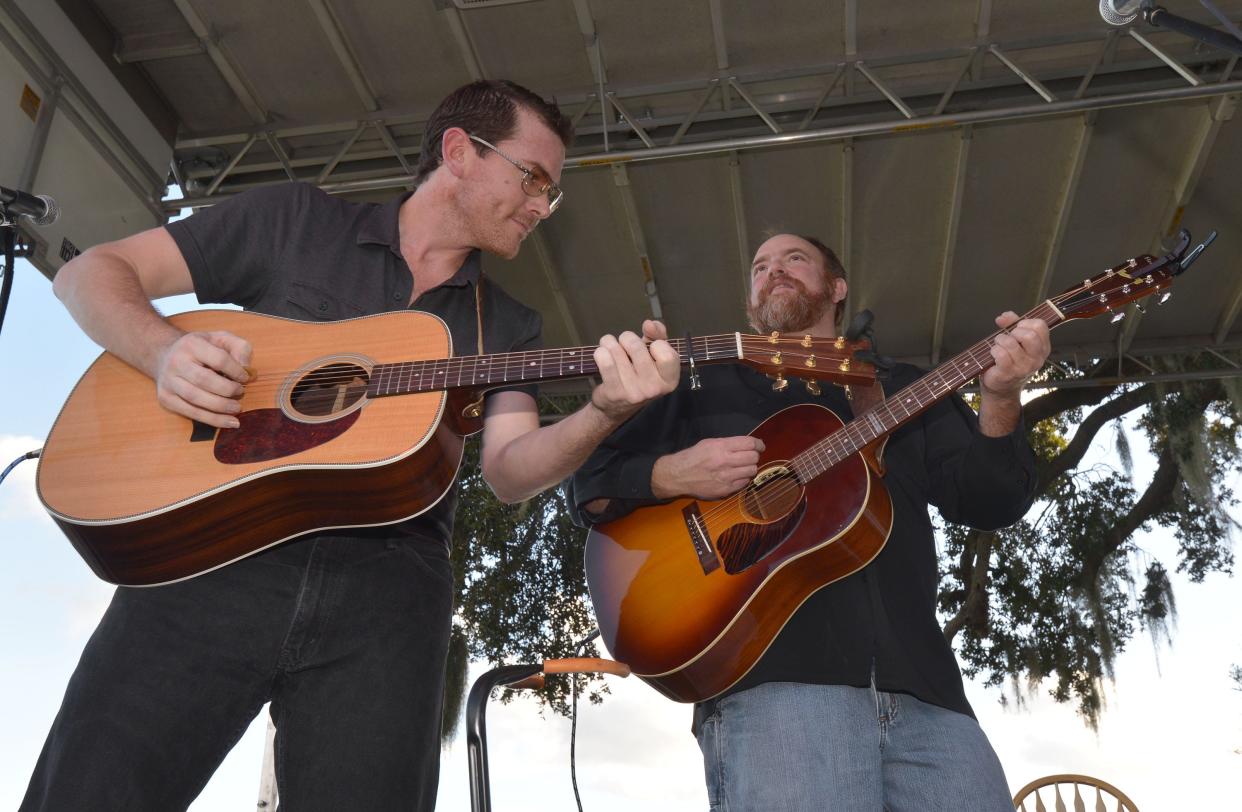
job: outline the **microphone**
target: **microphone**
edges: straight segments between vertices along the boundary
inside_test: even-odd
[[[35,225],[42,226],[50,225],[58,219],[60,212],[60,207],[51,197],[44,195],[33,195],[29,193],[0,186],[0,210],[12,218],[23,216],[30,218]]]
[[[1129,25],[1136,19],[1144,8],[1152,6],[1152,0],[1100,0],[1099,9],[1101,16],[1106,23],[1117,27]]]

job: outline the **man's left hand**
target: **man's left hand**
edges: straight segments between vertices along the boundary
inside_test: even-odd
[[[667,341],[666,327],[658,321],[647,320],[643,325],[643,338],[628,330],[617,337],[605,335],[593,354],[603,382],[592,391],[590,403],[612,421],[620,423],[649,401],[670,392],[676,387],[680,374],[680,356]]]
[[[996,318],[996,325],[1006,331],[996,336],[991,351],[995,364],[980,376],[981,394],[1007,398],[1018,398],[1028,378],[1043,366],[1050,352],[1049,328],[1045,322],[1039,319],[1020,319],[1014,312],[1008,311]]]

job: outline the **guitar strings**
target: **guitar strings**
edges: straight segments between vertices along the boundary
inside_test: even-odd
[[[761,501],[775,501],[807,484],[888,432],[877,433],[869,438],[862,426],[866,415],[884,410],[892,414],[894,406],[900,406],[907,415],[898,421],[898,425],[913,414],[929,407],[967,382],[971,377],[954,387],[946,387],[942,370],[968,359],[981,367],[972,377],[976,377],[990,368],[990,351],[999,335],[1010,332],[1008,328],[995,331],[866,412],[857,416],[793,457],[786,465],[794,472],[794,477],[780,477],[778,482],[764,491],[763,484],[750,484],[699,514],[706,523],[742,510],[742,501],[748,494]],[[1024,318],[1042,318],[1052,328],[1064,321],[1059,311],[1076,309],[1086,302],[1097,298],[1098,294],[1080,288],[1052,297],[1029,312]],[[819,463],[822,468],[804,481],[798,469],[811,462]],[[914,396],[917,405],[914,413],[901,404]],[[937,378],[946,391],[940,392],[929,383],[931,378]],[[923,401],[924,394],[931,394],[931,400]],[[1056,309],[1048,315],[1048,304]]]
[[[861,427],[864,415],[884,409],[892,414],[892,406],[915,394],[919,412],[959,388],[951,387],[939,393],[930,387],[929,380],[935,376],[944,385],[942,370],[968,358],[983,367],[974,375],[982,374],[989,366],[990,350],[999,334],[1010,332],[1006,329],[996,331],[885,400],[863,415],[859,415],[809,447],[789,461],[789,466],[800,479],[789,485],[789,478],[782,477],[778,487],[770,488],[766,496],[779,499],[791,491],[805,486],[797,470],[802,464],[813,461],[822,464],[822,470],[809,477],[807,482],[854,454],[881,435],[867,437]],[[1050,298],[1029,312],[1024,318],[1041,318],[1053,328],[1064,321],[1063,312],[1077,310],[1088,302],[1098,299],[1101,294],[1090,290],[1092,281],[1083,286]],[[740,501],[748,494],[755,494],[756,500],[764,497],[758,491],[762,486],[751,484],[701,514],[703,519],[708,521],[740,509]],[[921,389],[933,396],[926,404],[915,390]],[[1151,286],[1144,296],[1162,288],[1157,284]],[[1163,283],[1167,270],[1156,269]],[[1056,309],[1050,315],[1045,312],[1049,303]],[[912,413],[903,406],[907,418]]]
[[[583,368],[567,374],[571,376],[595,374],[598,370],[593,358],[594,347],[553,350],[535,350],[486,356],[459,356],[446,359],[429,359],[395,362],[377,366],[395,367],[402,364],[410,365],[410,377],[403,372],[391,373],[397,385],[404,388],[403,380],[413,381],[415,369],[420,376],[429,372],[440,380],[420,391],[430,391],[480,385],[520,383],[524,378],[510,377],[516,371],[538,365],[535,378],[547,379],[553,369],[563,373],[566,360],[573,360]],[[844,363],[855,364],[847,353],[826,349],[818,353],[802,348],[799,340],[798,349],[764,348],[769,352],[779,351],[797,364],[783,364],[785,374],[828,378],[857,378],[867,376],[868,372],[855,370],[852,375],[838,374],[839,366]],[[352,371],[347,369],[318,375],[315,369],[310,370],[298,381],[313,386],[330,386],[370,376],[359,365]],[[286,384],[294,372],[261,372],[244,384],[248,391],[265,392],[264,386],[274,384],[276,389]],[[696,348],[701,341],[704,353],[709,355],[724,350],[730,351],[730,357],[736,360],[736,339],[732,336],[695,339]],[[501,381],[483,380],[462,381],[468,370],[478,379],[488,372],[498,370],[507,378]],[[352,363],[348,358],[325,362],[323,369]],[[684,340],[672,340],[672,344],[684,358]],[[458,382],[448,386],[439,385],[455,376]],[[721,358],[702,359],[701,363],[718,362]],[[831,340],[819,339],[830,346]],[[578,361],[578,355],[587,356]],[[567,359],[566,354],[576,357]]]

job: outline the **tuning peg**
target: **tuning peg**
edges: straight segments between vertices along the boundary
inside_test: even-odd
[[[1171,297],[1171,291],[1164,291],[1157,301],[1157,306],[1165,304]]]
[[[1116,323],[1121,321],[1126,315],[1124,311],[1115,311],[1111,319],[1110,318],[1110,323]]]
[[[815,380],[807,379],[805,382],[805,387],[807,392],[817,396],[822,394],[821,388]]]
[[[1136,309],[1140,314],[1144,314],[1147,312],[1145,304],[1136,304]]]
[[[772,387],[773,391],[780,392],[785,390],[788,386],[788,382],[781,373],[773,376],[774,380]]]

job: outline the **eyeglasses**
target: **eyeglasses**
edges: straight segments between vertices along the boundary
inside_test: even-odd
[[[487,141],[474,135],[469,135],[470,139],[490,149],[517,168],[523,173],[522,188],[526,195],[533,197],[547,196],[549,208],[549,214],[556,211],[563,199],[563,192],[542,170],[529,168],[507,155]]]

